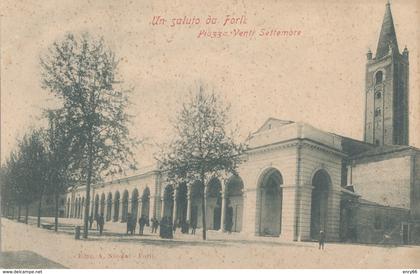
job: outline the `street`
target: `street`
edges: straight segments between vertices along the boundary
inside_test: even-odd
[[[115,223],[105,226],[105,232],[104,236],[99,236],[95,229],[91,230],[88,240],[74,240],[74,224],[81,224],[81,220],[67,219],[60,219],[60,228],[58,234],[53,231],[36,227],[36,219],[31,217],[29,225],[2,218],[2,252],[30,251],[68,268],[420,268],[420,246],[388,246],[326,243],[326,250],[318,250],[317,243],[299,242],[281,242],[274,238],[253,237],[245,240],[241,234],[231,234],[209,231],[207,241],[202,241],[200,231],[195,235],[184,235],[176,232],[174,240],[160,239],[157,234],[151,236],[149,227],[145,229],[146,234],[142,236],[137,235],[129,236],[124,234],[125,224]],[[53,223],[53,218],[43,218],[43,223]]]

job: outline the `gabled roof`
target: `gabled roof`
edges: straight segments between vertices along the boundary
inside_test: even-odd
[[[390,46],[399,53],[398,45],[395,31],[391,10],[389,1],[386,5],[386,8],[384,17],[379,38],[378,43],[376,54],[376,59],[378,59],[388,54]]]
[[[266,121],[254,134],[258,133],[262,131],[268,130],[273,128],[277,128],[288,124],[294,123],[294,121],[277,119],[278,118],[269,117]]]

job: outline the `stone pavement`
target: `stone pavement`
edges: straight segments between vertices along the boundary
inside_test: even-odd
[[[410,247],[373,246],[349,244],[327,244],[324,251],[318,249],[315,243],[279,242],[272,238],[265,238],[255,237],[251,239],[244,239],[238,234],[227,234],[216,232],[210,232],[208,241],[201,240],[199,232],[196,236],[176,234],[174,240],[160,239],[157,235],[133,236],[117,233],[116,230],[125,229],[124,224],[116,224],[108,225],[105,235],[100,237],[94,230],[87,240],[75,240],[73,235],[74,225],[74,220],[60,219],[60,228],[59,233],[49,230],[36,227],[36,220],[31,218],[30,225],[26,225],[2,218],[3,250],[7,252],[14,251],[28,250],[36,253],[52,261],[69,268],[420,268],[420,246]]]

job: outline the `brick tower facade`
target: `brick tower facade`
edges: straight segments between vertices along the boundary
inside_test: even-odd
[[[409,138],[408,109],[408,88],[409,70],[408,51],[406,47],[400,54],[398,46],[390,5],[391,4],[387,3],[375,57],[373,58],[370,49],[367,54],[366,77],[364,141],[378,145],[408,145]]]

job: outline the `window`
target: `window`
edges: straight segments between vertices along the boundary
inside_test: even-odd
[[[375,95],[377,99],[380,99],[381,97],[382,96],[380,91],[378,91],[378,93],[377,91]]]
[[[375,75],[375,84],[379,84],[382,83],[383,79],[383,73],[382,71],[378,71]]]

